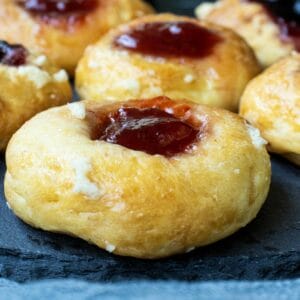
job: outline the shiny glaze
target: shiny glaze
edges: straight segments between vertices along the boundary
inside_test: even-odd
[[[200,25],[192,22],[156,22],[152,23],[146,23],[137,25],[126,32],[123,33],[116,38],[114,42],[115,47],[146,55],[161,57],[174,57],[197,58],[201,58],[211,54],[216,44],[221,41],[221,37],[215,33]]]
[[[16,45],[8,44],[8,43],[4,41],[0,41],[0,63],[3,64],[15,67],[21,66],[26,64],[27,52],[27,50],[21,45]]]

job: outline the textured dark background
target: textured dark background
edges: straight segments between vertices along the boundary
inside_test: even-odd
[[[25,281],[46,278],[63,278],[68,277],[86,279],[97,281],[113,281],[141,279],[174,279],[188,281],[218,279],[279,279],[300,277],[300,170],[288,162],[278,157],[273,157],[273,173],[271,191],[267,201],[257,219],[244,229],[227,239],[211,246],[200,249],[188,254],[157,261],[146,261],[114,256],[75,238],[40,231],[27,226],[15,217],[6,205],[3,193],[3,180],[5,169],[4,157],[0,155],[0,276],[20,281]],[[192,13],[191,7],[199,1],[182,1],[161,1],[160,9],[164,10],[167,3],[176,13],[180,2],[186,7],[181,11],[185,14]]]

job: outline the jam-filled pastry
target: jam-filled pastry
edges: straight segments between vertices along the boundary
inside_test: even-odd
[[[296,50],[300,51],[300,28],[296,21],[290,21],[286,20],[282,17],[278,17],[267,5],[258,0],[220,0],[215,3],[202,3],[196,10],[196,14],[199,19],[215,23],[229,28],[234,30],[244,38],[254,50],[262,66],[268,67],[279,59],[289,55],[292,51]]]
[[[237,111],[239,99],[246,85],[259,71],[258,63],[252,51],[243,40],[231,31],[205,22],[200,23],[195,19],[166,14],[143,17],[111,31],[96,44],[88,48],[80,62],[76,72],[76,84],[79,92],[83,98],[100,101],[120,101],[120,99],[149,98],[164,95],[176,99],[185,98],[198,103]]]
[[[11,139],[6,153],[7,171],[5,178],[5,195],[15,214],[28,223],[35,227],[76,236],[116,254],[141,258],[158,258],[190,251],[196,247],[209,244],[228,236],[247,224],[256,216],[267,196],[270,180],[270,159],[258,130],[248,125],[241,117],[228,111],[200,105],[185,101],[173,101],[165,97],[144,100],[136,100],[106,104],[84,101],[48,110],[37,115],[23,126]]]
[[[21,45],[17,44],[13,45],[0,40],[0,151],[4,149],[13,133],[26,121],[37,113],[50,107],[65,104],[70,100],[72,93],[67,74],[65,70],[59,69],[51,63],[45,55],[38,55],[31,52]]]
[[[268,69],[263,73],[252,81],[247,87],[241,101],[240,114],[252,124],[261,130],[262,135],[269,143],[268,147],[270,151],[283,155],[296,164],[300,166],[300,54],[295,52],[291,55],[279,61]]]
[[[60,67],[65,69],[72,74],[78,61],[87,45],[95,42],[105,33],[111,28],[121,23],[125,22],[153,11],[151,7],[142,0],[33,0],[0,0],[0,7],[1,16],[0,21],[0,38],[8,41],[12,43],[21,43],[31,49],[35,49],[39,52],[46,54],[52,61]]]

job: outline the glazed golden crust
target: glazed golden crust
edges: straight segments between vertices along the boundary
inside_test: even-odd
[[[295,163],[300,165],[300,76],[300,54],[295,52],[290,56],[281,60],[269,68],[263,73],[252,81],[247,87],[241,101],[240,114],[255,126],[260,129],[263,136],[269,143],[269,150],[276,153],[282,154]]]
[[[43,55],[36,55],[31,53],[28,58],[26,65],[18,67],[11,67],[0,63],[0,151],[4,150],[9,140],[15,131],[26,121],[39,112],[51,107],[64,104],[70,101],[72,94],[71,87],[69,83],[67,73],[63,70],[57,68]]]
[[[245,39],[254,50],[262,66],[267,67],[269,66],[281,58],[290,54],[296,48],[292,41],[283,41],[280,37],[280,28],[274,21],[261,4],[253,2],[249,2],[241,0],[220,0],[215,3],[201,3],[196,10],[196,14],[199,19],[215,23],[229,28],[235,31]]]
[[[146,56],[140,54],[117,49],[112,46],[113,40],[124,31],[144,23],[180,21],[193,22],[199,26],[199,22],[193,19],[166,14],[143,17],[110,32],[97,43],[87,49],[76,70],[76,85],[80,95],[84,98],[95,100],[100,102],[106,100],[117,101],[121,99],[148,98],[164,95],[176,99],[186,98],[195,102],[212,106],[225,108],[230,110],[237,111],[239,99],[248,81],[256,75],[260,69],[252,51],[243,40],[231,31],[222,28],[216,25],[209,24],[204,22],[200,24],[220,36],[223,40],[216,45],[212,53],[206,57],[199,59],[165,58]]]
[[[92,102],[82,102],[68,106],[51,109],[36,116],[16,133],[10,142],[6,153],[7,171],[5,179],[5,194],[10,205],[15,213],[26,222],[36,227],[51,231],[65,233],[80,237],[98,246],[116,254],[144,258],[158,258],[188,251],[200,246],[212,243],[231,234],[251,221],[257,214],[267,196],[270,180],[270,160],[257,130],[246,125],[243,119],[231,113],[189,103],[192,114],[207,125],[208,130],[197,145],[191,152],[167,158],[160,155],[151,155],[102,141],[92,141],[89,136],[90,128],[82,110],[98,110],[102,107]]]
[[[0,4],[0,29],[0,39],[6,40],[11,43],[19,43],[23,44],[29,48],[45,54],[58,66],[65,69],[72,74],[86,46],[96,41],[112,27],[148,13],[153,12],[152,8],[146,4],[141,0],[101,0],[101,4],[97,9],[86,15],[83,21],[77,22],[67,25],[63,22],[56,22],[56,25],[51,25],[40,18],[33,16],[16,4],[14,0],[2,0]]]

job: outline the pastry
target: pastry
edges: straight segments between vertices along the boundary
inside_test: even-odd
[[[196,14],[199,19],[209,21],[229,28],[234,30],[244,38],[254,50],[262,66],[268,67],[279,59],[288,55],[295,50],[300,51],[300,26],[294,21],[288,21],[281,17],[276,16],[266,4],[261,4],[262,1],[244,0],[220,0],[215,3],[209,3],[207,2],[200,4],[196,10]]]
[[[1,0],[0,5],[1,18],[0,19],[0,38],[8,41],[12,43],[21,43],[30,49],[34,49],[39,52],[46,54],[55,64],[73,74],[75,67],[85,48],[89,44],[95,42],[106,32],[111,28],[121,23],[126,22],[132,19],[152,12],[152,8],[141,0],[39,0]]]
[[[190,251],[196,247],[206,245],[226,237],[247,224],[256,216],[267,196],[270,182],[270,160],[258,130],[248,125],[237,115],[224,110],[207,107],[180,100],[174,101],[164,97],[154,99],[129,101],[106,104],[84,101],[48,110],[37,115],[23,126],[13,137],[6,152],[7,172],[5,178],[5,196],[14,213],[27,223],[42,229],[76,236],[116,254],[141,258],[153,259]]]
[[[231,110],[237,111],[239,99],[248,81],[256,75],[260,70],[257,62],[252,51],[243,40],[231,31],[205,22],[200,23],[195,19],[166,14],[143,17],[110,32],[94,45],[89,47],[82,58],[76,71],[76,86],[82,98],[100,101],[118,101],[122,99],[149,98],[164,95],[176,99],[184,98],[199,103]]]
[[[45,55],[40,55],[33,53],[26,49],[21,45],[12,45],[0,40],[0,151],[4,150],[8,141],[14,132],[26,121],[39,112],[53,106],[65,104],[70,101],[72,95],[67,73],[63,70],[59,69],[51,63]]]
[[[285,156],[300,167],[300,72],[300,54],[295,52],[291,55],[279,61],[259,76],[249,83],[242,98],[240,110],[240,114],[252,124],[261,130],[262,135],[269,143],[268,147],[271,152],[278,153]]]

